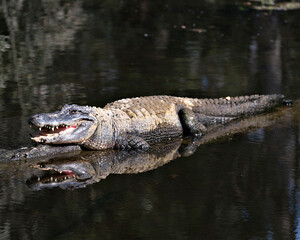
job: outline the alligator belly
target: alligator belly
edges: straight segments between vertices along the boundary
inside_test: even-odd
[[[151,144],[152,143],[159,142],[161,141],[174,139],[182,136],[183,132],[182,127],[180,124],[171,124],[164,123],[160,124],[155,128],[149,131],[142,132],[138,133],[132,133],[134,134],[141,137],[149,143]]]

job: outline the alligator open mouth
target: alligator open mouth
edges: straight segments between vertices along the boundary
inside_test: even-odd
[[[44,184],[48,183],[52,183],[57,182],[55,183],[63,182],[67,180],[76,178],[76,174],[74,172],[66,170],[60,172],[56,172],[52,174],[47,174],[41,177],[36,177],[36,176],[31,179],[33,179],[37,182],[40,182]]]
[[[59,172],[57,171],[47,171],[47,173],[41,176],[33,176],[29,179],[26,182],[27,185],[32,188],[37,190],[43,188],[51,188],[60,186],[63,184],[70,184],[77,181],[76,176],[76,174],[72,171],[66,170],[64,170]]]
[[[50,188],[59,187],[65,189],[70,188],[75,188],[84,187],[91,178],[96,175],[95,170],[92,165],[88,162],[74,159],[72,158],[58,158],[56,159],[52,159],[47,162],[43,162],[31,165],[31,167],[42,171],[43,173],[33,176],[26,181],[27,185],[32,188],[38,190],[44,188]]]
[[[73,125],[62,124],[54,126],[52,125],[45,125],[41,127],[39,127],[33,124],[30,124],[30,126],[34,126],[34,127],[38,128],[39,132],[35,136],[31,138],[33,141],[43,143],[47,141],[47,139],[51,139],[55,137],[57,137],[61,134],[69,134],[75,130],[79,125],[80,124],[71,124]]]
[[[32,140],[39,143],[52,144],[62,144],[81,143],[90,137],[94,132],[97,126],[97,120],[91,113],[89,107],[84,107],[73,104],[74,105],[66,105],[59,111],[51,113],[43,113],[37,114],[29,118],[28,121],[29,125],[34,127],[38,129],[38,134],[34,134]]]

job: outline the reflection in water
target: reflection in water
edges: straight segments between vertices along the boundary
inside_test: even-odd
[[[200,139],[185,139],[158,145],[148,152],[133,152],[111,150],[98,152],[85,152],[75,156],[42,161],[37,159],[27,162],[21,161],[1,164],[0,201],[1,233],[29,234],[34,238],[40,234],[60,239],[71,237],[91,237],[95,235],[109,236],[113,239],[122,239],[126,230],[133,236],[150,234],[152,238],[170,238],[174,236],[184,236],[187,232],[190,239],[205,236],[209,239],[222,239],[226,238],[241,239],[258,238],[267,239],[268,233],[280,239],[290,238],[297,229],[299,181],[298,177],[299,147],[299,102],[292,107],[279,109],[278,112],[255,116],[212,129],[209,134]],[[74,191],[63,191],[52,187],[69,188],[81,188]],[[8,230],[4,226],[12,226],[11,222],[18,224],[18,229]],[[23,209],[35,210],[31,215]],[[97,228],[87,227],[97,222]],[[172,234],[165,229],[172,228]],[[35,192],[31,188],[44,191]],[[165,226],[156,230],[161,224]],[[42,228],[45,223],[47,228]],[[258,127],[258,130],[250,131]]]
[[[261,78],[265,80],[261,83],[263,87],[271,93],[281,92],[283,81],[282,76],[282,61],[281,63],[282,57],[282,37],[278,29],[278,18],[275,16],[271,16],[268,18],[266,18],[262,15],[255,20],[260,24],[257,24],[257,36],[252,37],[253,41],[250,46],[250,50],[251,58],[250,57],[251,73],[253,79],[257,78],[257,75],[261,75]],[[262,56],[264,57],[257,57]]]
[[[181,144],[181,140],[179,140],[174,142],[160,146],[155,146],[146,152],[133,151],[126,151],[108,150],[87,152],[75,157],[67,159],[56,159],[45,162],[34,164],[33,167],[44,170],[54,171],[41,176],[36,176],[27,181],[27,184],[34,189],[38,190],[44,188],[52,187],[71,188],[85,187],[86,185],[94,183],[106,178],[110,174],[128,174],[145,172],[159,167],[180,156],[178,150]]]
[[[47,111],[52,110],[51,107],[59,98],[60,103],[70,101],[71,95],[75,95],[74,88],[75,83],[66,80],[66,81],[55,84],[52,78],[49,84],[46,77],[49,67],[53,66],[57,51],[70,51],[74,47],[70,43],[74,41],[76,32],[81,28],[85,20],[85,16],[81,5],[81,1],[74,1],[71,3],[62,3],[58,1],[54,1],[50,5],[50,1],[36,1],[33,5],[30,1],[4,0],[1,3],[2,12],[6,25],[0,27],[7,29],[1,33],[6,35],[8,45],[9,43],[9,49],[3,54],[0,53],[1,60],[0,61],[1,72],[0,85],[0,101],[6,104],[0,104],[0,118],[8,118],[8,120],[2,130],[0,141],[12,146],[20,146],[20,144],[28,143],[23,136],[28,134],[26,122],[22,120],[27,117],[32,113],[32,109],[37,108]],[[17,115],[19,118],[17,123],[9,118]],[[16,135],[15,139],[7,137],[10,134]],[[18,129],[16,133],[14,126],[18,124]]]
[[[10,47],[9,62],[5,68],[7,77],[14,80],[16,87],[15,92],[13,92],[19,102],[19,106],[22,113],[27,115],[29,104],[34,104],[38,103],[39,106],[46,110],[48,106],[47,102],[51,102],[51,99],[42,99],[46,96],[50,96],[48,91],[52,90],[48,84],[46,85],[41,84],[45,79],[47,68],[53,64],[55,51],[59,50],[62,51],[73,47],[70,43],[75,40],[75,34],[82,25],[85,19],[81,5],[81,1],[75,1],[71,3],[62,3],[55,1],[51,4],[47,1],[41,1],[34,4],[25,1],[8,1],[4,0],[2,3],[3,12],[9,36]],[[66,95],[71,94],[72,87],[68,87],[70,91],[60,96],[68,98]],[[28,14],[22,15],[23,9]],[[53,91],[51,97],[55,96]]]

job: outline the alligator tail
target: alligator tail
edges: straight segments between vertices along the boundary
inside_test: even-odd
[[[230,97],[215,99],[199,99],[197,106],[194,111],[202,114],[214,117],[221,117],[238,118],[238,117],[251,115],[267,111],[272,109],[277,106],[282,105],[289,105],[293,102],[290,100],[286,100],[284,95],[280,94],[274,94],[270,95],[254,95],[248,96]]]

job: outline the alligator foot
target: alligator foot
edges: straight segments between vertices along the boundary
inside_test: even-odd
[[[149,144],[142,138],[141,137],[129,134],[123,134],[116,140],[115,144],[115,148],[120,149],[149,149]]]
[[[186,108],[181,110],[180,110],[178,114],[182,125],[184,135],[191,135],[202,136],[207,130],[205,126],[201,123],[200,123],[198,118],[192,110]]]

